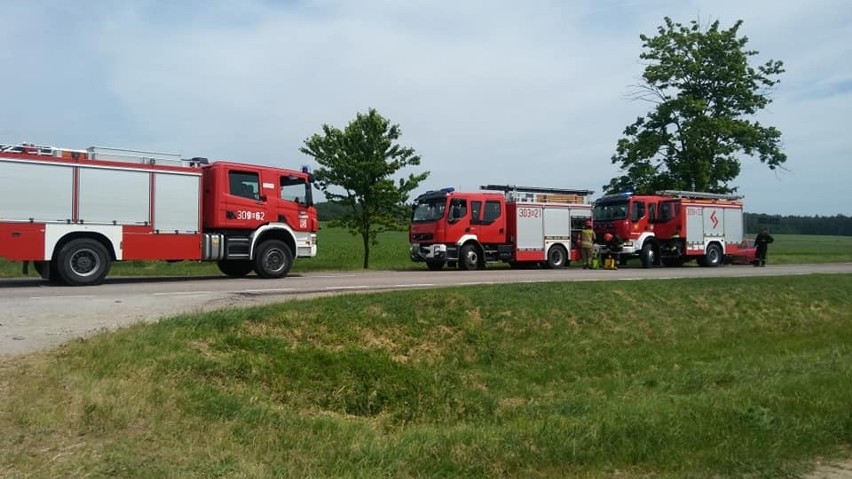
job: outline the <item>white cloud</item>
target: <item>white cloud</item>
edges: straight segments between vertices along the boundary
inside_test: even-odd
[[[624,127],[649,109],[647,105],[626,100],[629,87],[641,73],[639,33],[653,34],[665,15],[679,22],[719,19],[725,27],[742,17],[749,46],[762,52],[758,59],[779,58],[788,67],[771,107],[760,115],[761,122],[781,128],[791,170],[779,176],[746,158],[738,184],[750,211],[789,214],[850,214],[849,203],[836,200],[852,177],[847,157],[852,148],[844,119],[850,105],[852,13],[843,1],[790,2],[692,1],[539,0],[523,2],[473,0],[460,2],[369,0],[354,2],[331,0],[303,2],[223,1],[36,2],[13,0],[0,3],[0,16],[21,19],[0,29],[0,58],[8,71],[0,80],[0,99],[7,109],[0,119],[0,141],[28,140],[74,147],[104,144],[290,166],[310,162],[297,148],[325,122],[340,127],[371,106],[403,128],[402,144],[413,146],[423,157],[423,168],[433,172],[423,189],[453,185],[467,190],[488,182],[598,189],[618,172],[608,161]]]

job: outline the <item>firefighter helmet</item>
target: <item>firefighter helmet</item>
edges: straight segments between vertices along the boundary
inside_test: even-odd
[[[604,236],[604,240],[607,242],[609,242],[613,240],[613,235],[610,233],[606,233]]]

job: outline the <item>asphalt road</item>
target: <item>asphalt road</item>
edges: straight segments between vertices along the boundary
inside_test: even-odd
[[[628,280],[706,277],[743,277],[816,274],[852,274],[852,263],[811,265],[772,265],[762,268],[747,266],[660,268],[648,269],[624,268],[617,271],[566,269],[562,270],[518,270],[496,269],[477,271],[446,270],[438,272],[422,271],[383,271],[305,274],[292,276],[279,280],[263,280],[252,277],[237,279],[221,277],[165,278],[111,278],[103,285],[92,287],[68,287],[54,286],[39,279],[20,279],[0,280],[0,356],[16,355],[56,346],[71,339],[85,336],[139,322],[149,322],[182,313],[206,311],[232,306],[246,306],[322,295],[354,292],[476,285],[518,282]]]

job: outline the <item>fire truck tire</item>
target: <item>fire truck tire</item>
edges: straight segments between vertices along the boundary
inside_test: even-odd
[[[459,269],[466,270],[472,270],[481,269],[481,257],[479,249],[474,244],[467,244],[461,247],[459,258],[459,264],[458,262]]]
[[[230,277],[243,277],[247,275],[252,271],[254,266],[251,261],[245,260],[220,260],[217,264],[222,273]]]
[[[430,271],[440,271],[444,266],[445,262],[443,261],[426,261],[427,266]]]
[[[261,243],[257,249],[254,262],[254,269],[258,276],[262,278],[272,279],[285,277],[288,273],[292,265],[292,253],[290,249],[283,241],[277,240],[268,240]]]
[[[643,268],[650,268],[654,264],[655,260],[655,252],[653,246],[650,241],[646,241],[643,245],[642,249],[640,253],[640,261]]]
[[[566,249],[560,245],[553,245],[548,251],[546,265],[548,268],[555,269],[566,268],[570,263]]]
[[[111,260],[109,253],[101,243],[93,239],[85,238],[78,238],[69,242],[62,247],[57,255],[56,270],[59,278],[66,284],[72,286],[83,286],[100,284],[109,272]]]
[[[721,248],[718,244],[710,244],[706,249],[704,258],[703,265],[709,267],[715,267],[721,265],[723,261],[723,256]]]

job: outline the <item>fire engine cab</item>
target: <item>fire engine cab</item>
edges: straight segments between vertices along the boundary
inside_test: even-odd
[[[24,262],[24,272],[31,261],[41,277],[70,285],[98,285],[108,273],[114,260],[216,261],[222,273],[237,278],[253,271],[262,278],[281,278],[288,274],[294,257],[315,257],[316,249],[317,214],[312,202],[312,176],[309,172],[230,162],[209,162],[204,158],[184,159],[180,155],[101,147],[76,150],[23,144],[0,146],[0,258]]]
[[[638,257],[643,267],[647,268],[653,265],[680,266],[693,258],[701,266],[718,266],[727,260],[733,262],[749,262],[749,257],[753,259],[754,249],[743,240],[744,228],[742,196],[686,191],[667,190],[658,192],[654,195],[635,195],[631,192],[604,196],[595,201],[593,208],[594,228],[599,241],[608,233],[616,236],[622,242],[620,257],[622,263],[632,257]],[[602,243],[601,248],[605,251],[607,246]]]
[[[425,262],[430,270],[440,270],[445,264],[467,270],[484,268],[487,262],[502,261],[516,267],[541,264],[553,268],[563,268],[578,257],[575,241],[584,224],[591,216],[591,205],[587,198],[594,192],[586,190],[493,185],[485,185],[480,192],[456,192],[452,187],[428,192],[415,198],[409,235],[411,259],[416,262]]]

